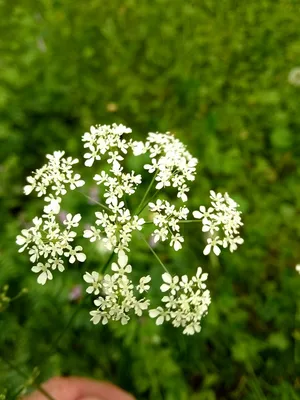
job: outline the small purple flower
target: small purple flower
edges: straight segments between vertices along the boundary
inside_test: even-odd
[[[88,204],[96,204],[94,203],[99,202],[99,190],[97,186],[92,186],[89,191],[89,197]]]
[[[69,302],[70,301],[76,301],[82,298],[82,286],[80,285],[75,285],[71,290],[68,295]]]
[[[66,219],[68,213],[65,211],[60,211],[58,215],[58,217],[61,223],[63,223]]]

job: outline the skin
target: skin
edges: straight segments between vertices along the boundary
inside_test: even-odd
[[[119,388],[109,383],[103,382],[99,382],[92,380],[83,378],[71,377],[66,378],[62,377],[56,377],[49,380],[49,381],[42,385],[43,389],[47,391],[55,400],[135,400],[132,396]],[[48,400],[43,394],[37,391],[22,399],[23,400]]]

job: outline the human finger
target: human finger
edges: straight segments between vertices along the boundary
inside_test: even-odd
[[[49,381],[42,385],[42,388],[56,400],[85,400],[90,397],[99,400],[135,400],[132,396],[116,386],[106,382],[98,382],[94,380],[84,378],[74,377],[62,378],[64,377],[57,377],[49,380]],[[22,400],[50,400],[42,393],[37,391]]]

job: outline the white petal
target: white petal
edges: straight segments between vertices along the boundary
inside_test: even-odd
[[[202,218],[202,214],[198,211],[194,211],[192,214],[195,219],[201,219]]]
[[[172,282],[172,278],[170,274],[169,273],[165,273],[161,275],[163,276],[162,277],[163,281],[170,284]]]
[[[201,281],[206,281],[208,277],[208,275],[209,274],[206,273],[202,274],[201,279]]]
[[[76,186],[79,187],[80,187],[84,186],[85,182],[84,180],[79,180],[76,182]]]
[[[163,292],[165,292],[169,290],[170,288],[170,286],[166,284],[164,284],[160,286],[160,290]]]
[[[116,272],[119,271],[119,267],[116,263],[112,263],[111,266],[112,271]]]
[[[174,244],[174,250],[177,251],[181,249],[182,247],[182,246],[179,241],[176,241]]]
[[[76,223],[80,221],[82,217],[81,218],[81,214],[77,213],[79,214],[76,214],[73,218],[73,222],[77,222]]]
[[[93,236],[93,232],[90,230],[84,230],[83,237],[86,238],[91,238]]]
[[[92,157],[88,159],[87,159],[84,164],[86,165],[84,166],[90,167],[92,166],[94,162],[94,158]],[[85,157],[87,154],[89,153],[85,154]]]
[[[83,262],[86,260],[86,255],[83,253],[77,253],[76,256],[78,261]]]
[[[213,245],[213,251],[215,254],[215,255],[219,256],[219,255],[221,251],[219,247],[215,245],[214,247]]]
[[[47,274],[46,272],[42,272],[38,277],[37,282],[40,284],[44,285],[46,283],[48,276],[47,278]]]
[[[188,281],[188,276],[187,275],[183,275],[181,278],[181,279],[183,283],[187,283]]]
[[[26,240],[23,236],[19,235],[18,235],[16,239],[16,243],[19,245],[21,245],[25,244]]]
[[[204,255],[208,255],[210,253],[211,249],[211,245],[209,243],[204,249],[203,253]]]
[[[151,309],[153,310],[149,310],[149,316],[152,318],[156,318],[160,313],[160,311],[156,309]]]
[[[24,193],[25,195],[29,195],[33,190],[33,186],[30,185],[26,185],[23,190],[24,190]]]
[[[54,279],[53,278],[52,272],[49,270],[46,271],[47,275],[47,278],[50,280]]]
[[[83,276],[84,281],[88,283],[92,283],[93,281],[93,276],[92,278],[91,274],[87,273],[86,272]]]
[[[93,279],[96,281],[100,280],[99,279],[99,273],[97,271],[93,271],[92,274]]]
[[[127,273],[131,273],[132,271],[132,266],[131,265],[127,265],[125,269],[126,274]]]
[[[40,272],[41,271],[41,267],[37,266],[33,266],[31,269],[31,271],[35,272],[36,273]]]
[[[118,254],[118,264],[121,265],[119,266],[123,268],[127,265],[128,259],[128,258],[124,251],[121,250]]]

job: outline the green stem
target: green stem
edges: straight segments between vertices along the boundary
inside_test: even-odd
[[[114,251],[110,254],[110,255],[103,267],[102,266],[101,273],[103,274],[106,270],[109,265],[115,254]]]
[[[17,372],[18,374],[28,381],[28,376],[18,367],[13,364],[2,356],[0,356],[5,363],[11,368]],[[33,386],[48,399],[51,400],[57,400],[49,394],[42,386],[37,383],[33,381],[31,384],[31,386]]]
[[[163,263],[158,256],[154,250],[150,245],[142,234],[139,235],[141,238],[146,244],[149,248],[152,253],[155,257],[159,263],[165,271],[166,272],[169,274],[170,274],[169,272]]]
[[[137,215],[138,215],[144,210],[147,205],[152,199],[156,197],[156,196],[159,191],[160,190],[156,190],[156,191],[147,201],[140,210]]]
[[[10,302],[14,301],[18,299],[24,295],[28,293],[28,289],[24,288],[16,295],[16,296],[10,299]]]
[[[70,318],[65,327],[59,334],[58,336],[53,343],[51,347],[49,352],[46,357],[47,361],[50,358],[53,353],[54,349],[54,347],[56,347],[63,336],[67,331],[71,325],[76,316],[79,312],[81,309],[87,298],[87,297],[80,303],[82,304],[78,305],[76,309]],[[108,266],[114,255],[114,253],[113,251],[105,264],[101,272],[104,273]]]
[[[189,223],[202,222],[202,220],[196,219],[194,220],[186,220],[178,221],[179,224]]]
[[[106,210],[111,212],[111,210],[105,205],[104,204],[97,201],[96,201],[87,195],[83,193],[82,193],[84,196],[90,200],[95,204],[100,206]]]
[[[55,353],[55,347],[57,347],[61,339],[68,330],[72,323],[75,318],[81,309],[84,303],[84,301],[82,301],[81,304],[79,304],[74,312],[71,316],[69,320],[66,325],[53,342],[48,353],[46,357],[44,357],[44,363],[45,365],[47,360],[48,361],[51,356]]]
[[[141,211],[142,211],[145,206],[139,212],[139,210],[145,201],[145,200],[149,193],[155,181],[155,180],[157,173],[155,173],[145,193],[140,203],[134,213],[135,215],[139,215]]]

